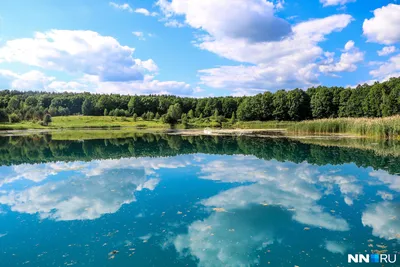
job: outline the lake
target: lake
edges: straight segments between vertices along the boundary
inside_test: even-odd
[[[400,247],[400,152],[398,144],[375,150],[313,144],[281,138],[269,138],[192,136],[188,137],[164,135],[140,134],[125,138],[69,141],[56,139],[49,135],[10,137],[0,137],[0,266],[310,266],[353,266],[347,263],[348,254],[397,254]]]

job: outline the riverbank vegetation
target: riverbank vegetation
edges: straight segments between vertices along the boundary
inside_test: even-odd
[[[26,91],[14,91],[4,90],[0,91],[0,129],[49,128],[100,127],[123,127],[127,126],[140,127],[165,127],[178,124],[182,127],[189,127],[256,128],[277,126],[279,128],[287,128],[295,132],[318,133],[351,133],[363,135],[371,135],[389,138],[399,136],[398,124],[400,120],[395,116],[400,114],[400,78],[393,78],[386,82],[369,85],[360,85],[353,89],[340,87],[313,87],[306,90],[297,89],[288,91],[280,90],[274,93],[268,92],[249,97],[218,97],[196,98],[163,95],[135,96],[111,94],[111,95],[83,93],[53,93]],[[371,118],[385,118],[381,120],[371,120]],[[353,120],[348,118],[363,118]],[[293,123],[306,120],[306,122]]]
[[[393,117],[377,118],[347,118],[325,119],[305,121],[299,122],[291,125],[288,129],[291,133],[308,134],[318,134],[341,133],[364,136],[389,139],[400,139],[400,116],[391,116]]]

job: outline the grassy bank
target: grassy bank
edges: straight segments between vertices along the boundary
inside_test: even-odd
[[[327,134],[338,133],[355,135],[389,139],[400,139],[400,116],[392,116],[394,117],[380,118],[347,118],[325,119],[299,122],[291,125],[288,129],[289,132],[297,134]]]
[[[51,122],[49,126],[43,126],[38,123],[32,122],[9,123],[0,123],[0,130],[17,130],[40,129],[63,129],[86,128],[100,129],[113,128],[129,127],[142,128],[169,128],[169,125],[158,121],[146,121],[139,119],[135,122],[133,118],[123,117],[101,116],[60,116],[58,117],[53,117]]]
[[[400,116],[394,116],[385,118],[348,118],[326,119],[297,122],[260,121],[238,122],[234,124],[227,122],[218,123],[210,120],[194,121],[189,121],[188,128],[221,127],[225,129],[286,129],[289,134],[304,135],[345,134],[359,136],[365,136],[384,139],[400,139]],[[169,125],[158,120],[146,121],[139,118],[135,122],[133,118],[125,117],[99,116],[61,116],[59,117],[53,117],[52,122],[49,126],[43,126],[38,123],[31,122],[9,123],[0,123],[0,130],[4,130],[55,129],[77,129],[88,128],[97,129],[126,128],[125,130],[132,128],[140,129],[145,128],[154,130],[159,129],[169,129]],[[185,128],[180,123],[175,128]]]

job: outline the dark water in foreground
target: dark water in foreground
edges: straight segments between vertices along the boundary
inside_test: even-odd
[[[127,139],[80,141],[57,141],[47,137],[0,137],[0,266],[248,266],[354,266],[347,263],[347,253],[398,253],[400,246],[400,158],[395,156],[382,156],[367,150],[309,145],[283,139],[260,139],[241,137],[196,137],[156,136],[147,134]]]

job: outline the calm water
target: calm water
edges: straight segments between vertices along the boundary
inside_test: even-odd
[[[347,263],[347,253],[398,253],[400,246],[400,157],[382,155],[366,150],[309,145],[283,139],[271,139],[190,137],[142,135],[125,139],[82,141],[57,141],[47,137],[0,137],[0,266],[7,266],[291,266],[352,266]]]

